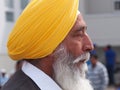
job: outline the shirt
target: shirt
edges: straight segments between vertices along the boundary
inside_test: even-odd
[[[94,88],[94,90],[106,90],[106,88],[108,84],[108,76],[107,71],[105,67],[102,63],[98,62],[97,62],[96,66],[93,68],[91,63],[88,67],[88,71],[87,76],[89,80],[90,80],[92,85]]]
[[[25,61],[23,64],[22,69],[22,71],[36,83],[41,90],[63,90],[54,82],[56,81],[54,81],[47,75],[42,71],[33,65]]]

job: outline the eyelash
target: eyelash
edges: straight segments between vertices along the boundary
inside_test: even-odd
[[[82,34],[78,34],[77,36],[83,37],[84,36],[83,32]]]
[[[77,35],[78,36],[83,37],[85,35],[84,31],[80,31]]]

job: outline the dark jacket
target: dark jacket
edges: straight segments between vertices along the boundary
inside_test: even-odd
[[[8,81],[2,88],[1,90],[41,90],[33,81],[33,80],[28,77],[22,70],[20,70],[16,72]]]

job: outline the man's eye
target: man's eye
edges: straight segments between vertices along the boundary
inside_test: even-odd
[[[84,35],[84,33],[79,33],[74,35],[76,37],[83,37]]]
[[[83,31],[79,31],[81,32],[77,33],[77,36],[83,37],[84,36],[84,32]]]
[[[84,37],[85,33],[85,30],[78,30],[77,32],[73,34],[73,37],[77,37],[81,38]]]
[[[80,34],[78,34],[78,36],[83,37],[85,35],[82,33]]]

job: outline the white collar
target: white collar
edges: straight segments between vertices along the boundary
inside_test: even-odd
[[[23,64],[22,69],[22,71],[36,83],[41,90],[62,90],[51,78],[42,71],[36,67],[29,63],[25,61]]]

